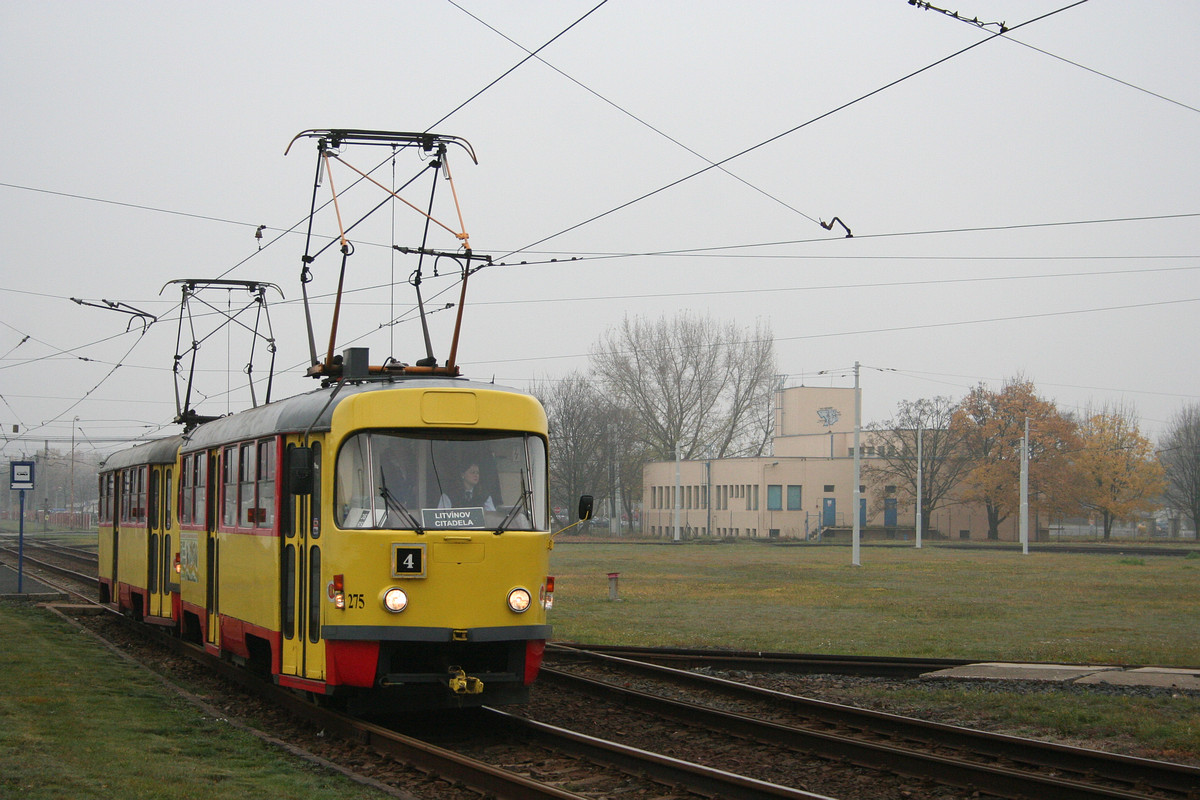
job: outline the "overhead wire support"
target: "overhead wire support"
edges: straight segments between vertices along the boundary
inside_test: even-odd
[[[183,424],[187,430],[216,417],[203,415],[192,405],[192,392],[199,393],[195,385],[198,354],[204,342],[221,330],[234,325],[242,327],[251,335],[249,360],[242,371],[247,375],[253,407],[258,406],[253,376],[253,365],[258,339],[264,339],[270,356],[265,403],[270,403],[276,348],[266,296],[268,289],[274,289],[284,298],[282,290],[274,284],[260,281],[227,279],[176,279],[165,284],[163,290],[173,283],[181,286],[180,312],[173,372],[175,376],[176,414],[174,422]],[[239,289],[247,291],[251,296],[250,300],[235,312],[229,309],[222,309],[198,296],[199,291],[214,288],[227,290],[230,294]],[[197,333],[191,307],[193,299],[219,315],[223,320],[210,332],[202,336]],[[191,355],[185,389],[181,397],[180,386],[181,362],[188,351]],[[252,327],[238,318],[251,307],[257,311]],[[190,345],[183,346],[183,333],[186,318],[190,337]],[[265,316],[266,334],[259,330]]]
[[[923,0],[908,0],[909,4],[920,9],[938,12],[952,18],[975,26],[985,30],[994,27],[1001,34],[1007,33],[1010,30],[1004,22],[982,22],[976,17],[969,19],[961,15],[956,11],[952,11],[934,6],[930,3]]]
[[[832,230],[835,223],[841,226],[846,232],[846,238],[853,238],[853,234],[849,228],[839,217],[835,216],[829,223],[827,223],[820,219],[819,224],[826,230]]]
[[[117,311],[123,313],[128,314],[132,317],[127,325],[126,332],[130,331],[134,320],[141,320],[143,333],[157,320],[157,316],[141,310],[122,302],[115,302],[103,299],[98,303],[77,298],[69,298],[78,305]]]
[[[309,337],[310,361],[309,376],[327,379],[337,378],[341,368],[334,354],[349,255],[353,254],[353,246],[347,236],[351,230],[391,201],[398,201],[426,218],[422,247],[414,249],[393,246],[398,252],[415,252],[421,257],[408,282],[417,290],[418,309],[422,321],[426,352],[414,368],[402,365],[390,354],[386,366],[372,371],[423,370],[458,374],[454,361],[461,317],[456,325],[450,360],[439,369],[428,331],[420,288],[424,255],[431,254],[459,259],[466,257],[466,266],[461,270],[464,284],[470,272],[471,250],[462,210],[449,166],[447,152],[449,144],[461,147],[476,164],[478,160],[470,143],[458,137],[425,132],[411,133],[353,129],[310,129],[297,134],[285,150],[285,155],[299,138],[317,138],[318,164],[314,185],[301,273],[302,294]],[[428,210],[423,210],[400,195],[419,175],[415,175],[400,188],[389,188],[365,171],[352,164],[338,152],[342,146],[360,144],[391,147],[392,155],[374,169],[393,160],[400,149],[416,146],[431,159],[426,167],[443,173],[450,186],[458,224],[457,229],[433,216],[436,174],[430,192]],[[328,345],[323,360],[317,356],[307,284],[312,280],[311,263],[332,245],[333,241],[313,253],[313,221],[317,212],[317,195],[323,177],[327,177],[337,221],[342,258]],[[366,180],[384,191],[387,197],[364,214],[350,226],[345,225],[337,188],[334,186],[332,164],[335,160],[359,176],[359,181]],[[462,251],[453,253],[426,251],[431,222],[459,240]]]

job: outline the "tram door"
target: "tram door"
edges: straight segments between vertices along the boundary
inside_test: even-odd
[[[283,473],[284,491],[291,518],[282,521],[280,602],[283,645],[281,670],[283,674],[317,680],[325,679],[325,649],[321,629],[321,613],[325,596],[321,565],[322,504],[321,445],[313,442],[309,448],[311,456],[311,493],[304,493],[303,488],[296,485],[292,465],[297,447],[288,445]]]
[[[160,505],[162,492],[161,488],[162,468],[153,464],[149,468],[146,514],[148,533],[147,541],[148,547],[147,567],[148,615],[161,618],[163,606],[162,597],[165,590],[162,567],[162,532],[163,523]]]
[[[150,590],[150,615],[169,619],[173,613],[172,594],[179,591],[178,579],[174,571],[174,558],[177,542],[175,535],[173,515],[173,470],[171,466],[151,467],[149,510],[150,535],[152,556],[149,561],[151,573],[148,585]]]
[[[120,522],[123,511],[122,492],[121,488],[124,473],[110,473],[109,479],[110,483],[109,492],[112,501],[111,542],[111,596],[108,598],[110,602],[119,606],[119,574]]]
[[[214,450],[209,452],[206,459],[206,483],[208,490],[206,495],[204,556],[205,562],[205,579],[206,643],[219,646],[220,640],[218,602],[219,576],[219,541],[217,532],[222,487],[218,480],[219,451]]]

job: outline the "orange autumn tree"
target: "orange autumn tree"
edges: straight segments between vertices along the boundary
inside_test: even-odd
[[[1156,501],[1166,489],[1164,468],[1157,458],[1153,444],[1140,433],[1135,412],[1129,407],[1118,406],[1097,411],[1088,409],[1080,426],[1081,446],[1075,460],[1081,479],[1081,503],[1084,508],[1099,515],[1103,523],[1104,540],[1110,539],[1113,523],[1156,507]]]
[[[989,528],[988,539],[998,539],[1000,525],[1019,509],[1021,456],[1020,446],[1028,418],[1030,435],[1029,487],[1031,506],[1052,513],[1065,510],[1077,502],[1078,488],[1070,459],[1079,446],[1075,423],[1059,411],[1053,402],[1039,397],[1032,382],[1018,377],[1006,382],[998,393],[980,384],[963,399],[952,420],[962,443],[964,455],[975,464],[962,483],[962,499],[977,501],[985,506]]]

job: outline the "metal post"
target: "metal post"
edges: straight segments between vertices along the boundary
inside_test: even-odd
[[[917,493],[916,522],[915,548],[922,548],[923,520],[923,471],[922,448],[922,428],[918,425],[916,443],[917,461],[916,484]]]
[[[1024,431],[1021,444],[1020,501],[1020,507],[1019,528],[1023,554],[1027,555],[1029,551],[1028,513],[1029,509],[1028,486],[1029,452],[1029,420],[1026,416]]]
[[[673,535],[673,541],[680,541],[680,522],[681,500],[681,482],[680,469],[681,445],[677,441],[676,446],[676,452],[675,491],[673,507],[673,526],[674,530]]]
[[[857,360],[854,364],[854,387],[855,413],[853,441],[854,445],[853,468],[852,517],[853,521],[852,528],[852,565],[860,566],[860,479],[860,438],[861,416],[861,395],[859,385],[859,364]]]
[[[706,536],[712,538],[712,506],[711,489],[712,485],[711,476],[711,458],[708,458],[705,464],[706,479],[705,494],[705,505],[707,513],[706,530]]]
[[[25,490],[21,489],[19,492],[19,526],[18,549],[18,570],[17,593],[20,594],[23,592],[23,544],[24,524]]]

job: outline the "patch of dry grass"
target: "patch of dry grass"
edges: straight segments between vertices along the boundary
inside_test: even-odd
[[[849,547],[779,547],[751,544],[583,544],[561,540],[551,555],[557,590],[552,618],[556,638],[597,643],[727,647],[800,652],[1194,666],[1200,664],[1200,636],[1195,625],[1195,609],[1200,607],[1200,567],[1195,559],[1150,556],[1133,560],[1107,555],[892,547],[862,549],[861,567],[851,566]],[[619,572],[619,602],[608,601],[608,572]]]

